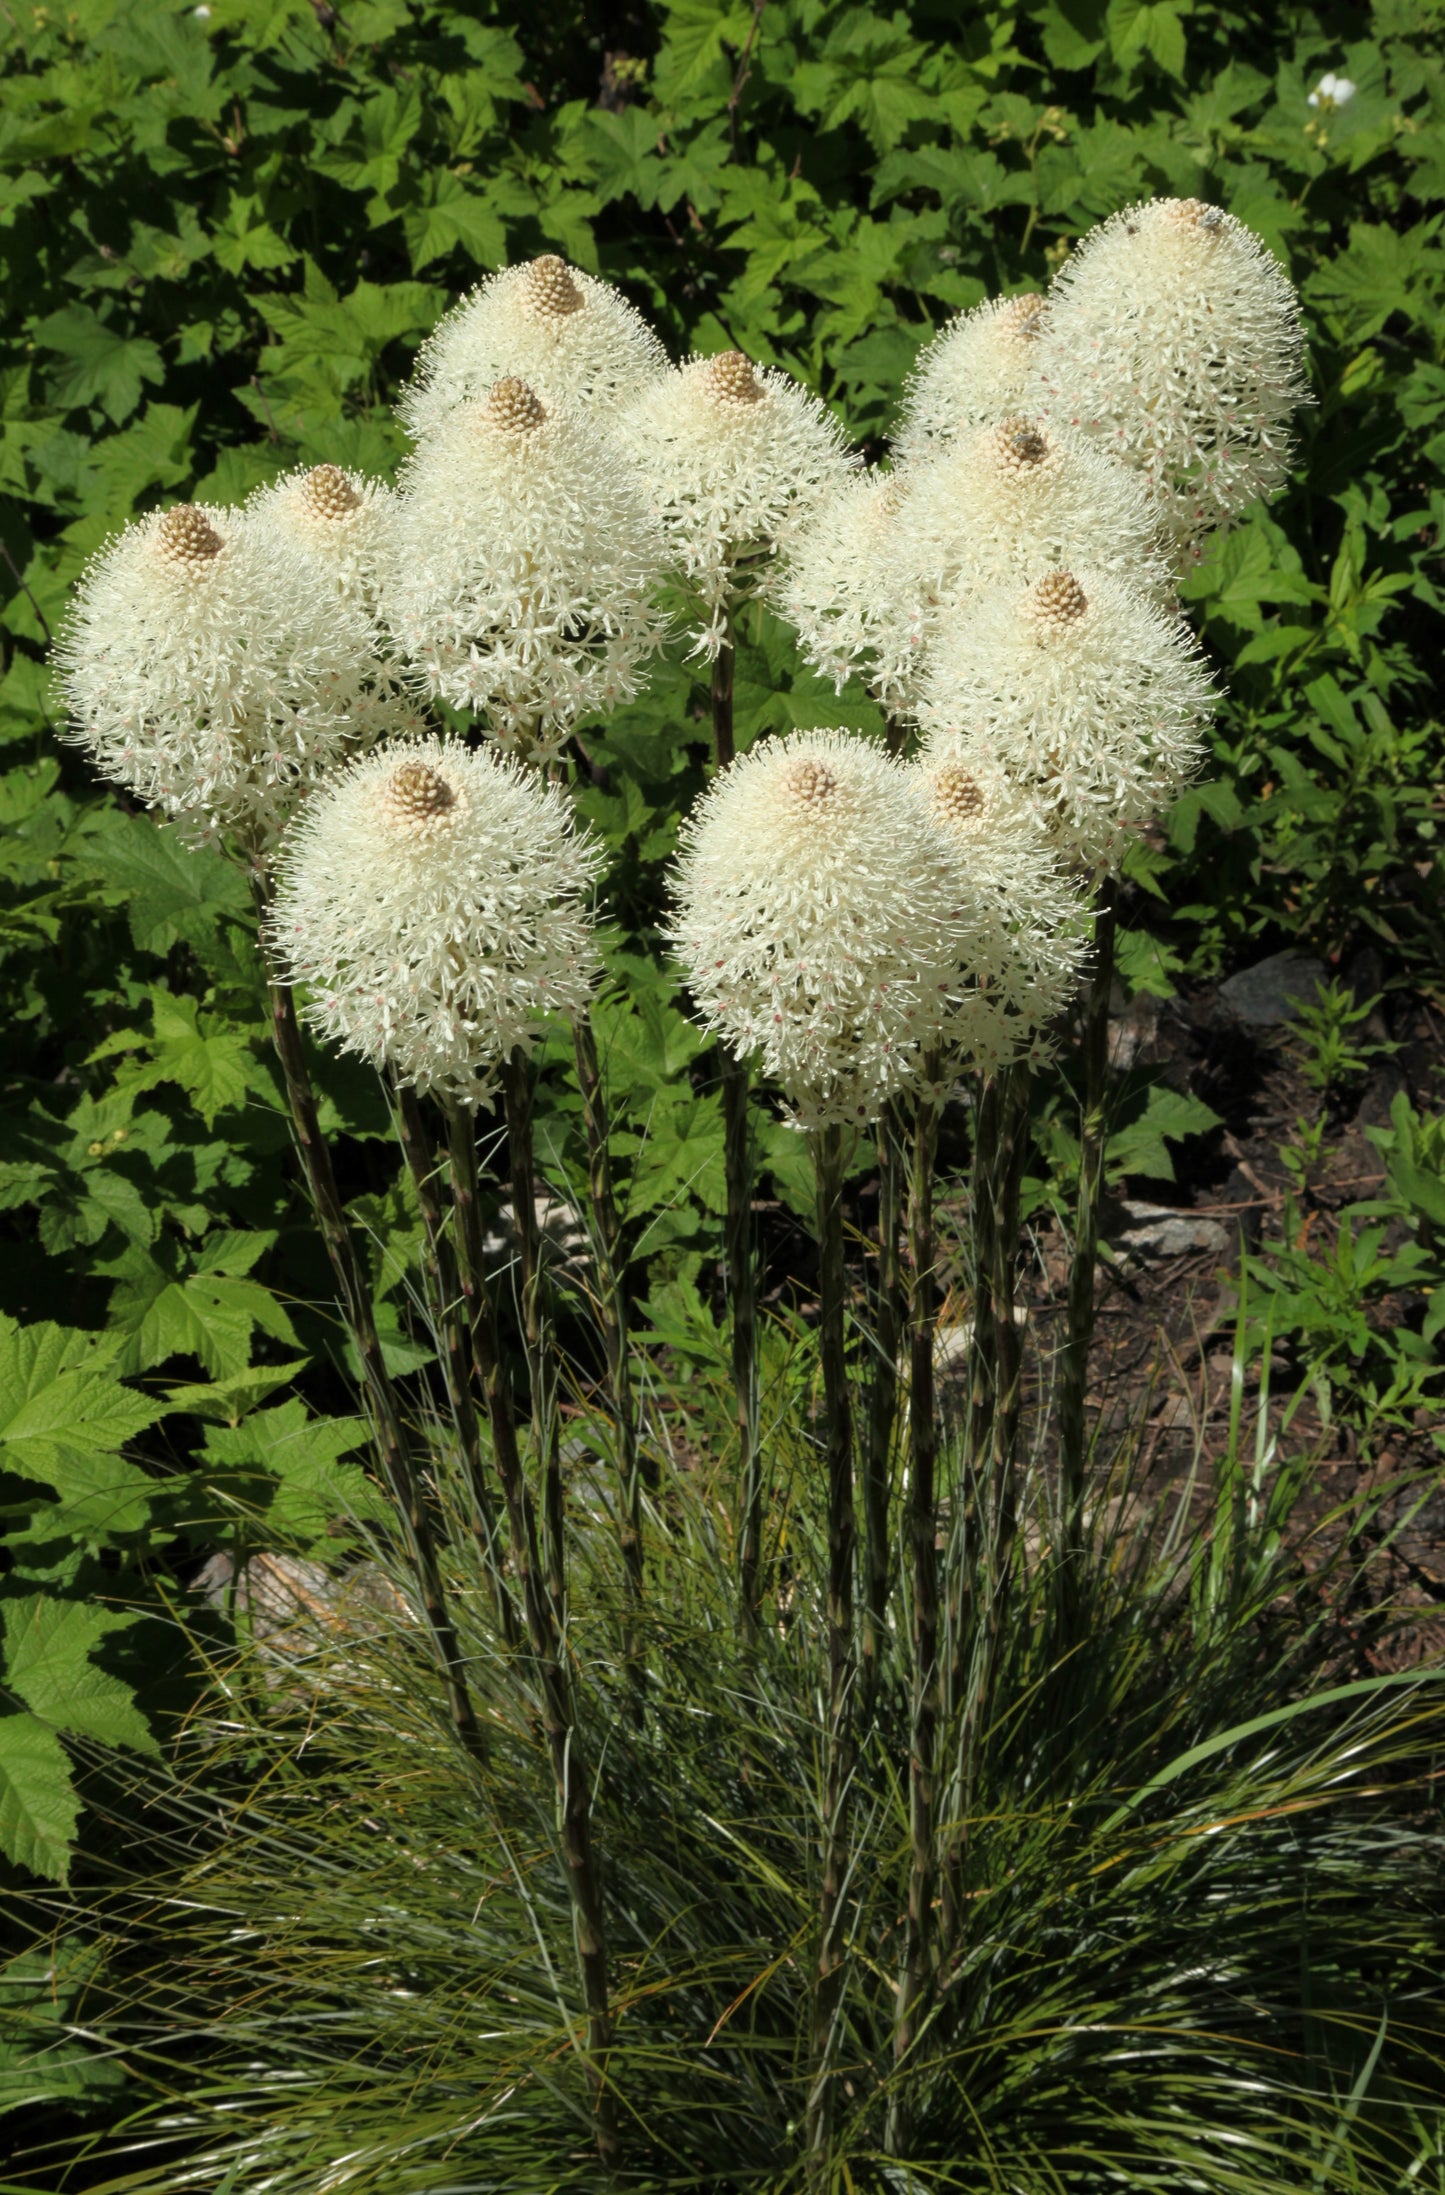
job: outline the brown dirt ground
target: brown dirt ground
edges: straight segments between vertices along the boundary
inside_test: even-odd
[[[1279,1149],[1297,1137],[1297,1121],[1319,1119],[1322,1100],[1308,1085],[1288,1026],[1243,1026],[1212,987],[1168,1002],[1138,998],[1111,1021],[1111,1048],[1119,1064],[1157,1065],[1173,1086],[1194,1092],[1222,1116],[1222,1127],[1179,1148],[1176,1183],[1124,1182],[1105,1205],[1104,1234],[1118,1247],[1138,1224],[1127,1203],[1163,1206],[1199,1231],[1199,1247],[1136,1250],[1100,1267],[1090,1406],[1101,1430],[1100,1457],[1118,1453],[1118,1434],[1138,1438],[1138,1475],[1147,1493],[1165,1492],[1228,1441],[1239,1241],[1260,1250],[1282,1239],[1290,1178]],[[1270,1430],[1313,1463],[1311,1488],[1296,1514],[1301,1558],[1313,1569],[1340,1543],[1330,1515],[1360,1495],[1384,1497],[1351,1550],[1353,1582],[1337,1608],[1343,1657],[1364,1672],[1399,1668],[1445,1654],[1445,1460],[1431,1433],[1445,1424],[1445,1397],[1404,1427],[1361,1438],[1337,1413],[1329,1425],[1287,1348],[1276,1348],[1269,1396]],[[1445,1107],[1445,1025],[1434,1007],[1411,1000],[1387,1019],[1378,1008],[1362,1034],[1398,1048],[1328,1107],[1325,1146],[1297,1204],[1311,1249],[1328,1252],[1338,1233],[1341,1208],[1374,1194],[1384,1168],[1364,1130],[1388,1123],[1395,1092],[1405,1090],[1418,1111]],[[1035,1406],[1043,1401],[1050,1333],[1062,1325],[1069,1256],[1063,1231],[1048,1224],[1033,1236],[1018,1292],[1029,1311],[1028,1377]],[[1378,1326],[1418,1320],[1421,1301],[1391,1296],[1377,1307]],[[1250,1366],[1243,1397],[1246,1425],[1258,1415],[1258,1365]],[[944,1208],[944,1228],[965,1218],[958,1199]]]

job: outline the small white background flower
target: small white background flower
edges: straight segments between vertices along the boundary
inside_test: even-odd
[[[1321,78],[1317,87],[1308,97],[1308,104],[1313,108],[1335,108],[1344,106],[1354,97],[1358,88],[1354,82],[1347,77],[1328,72]]]

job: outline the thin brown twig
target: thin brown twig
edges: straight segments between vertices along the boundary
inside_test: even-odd
[[[753,0],[753,14],[728,101],[728,111],[731,153],[732,158],[737,158],[737,116],[741,97],[751,70],[753,51],[767,0]]]

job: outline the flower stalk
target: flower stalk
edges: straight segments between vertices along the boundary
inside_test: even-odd
[[[542,1240],[536,1212],[532,1078],[526,1055],[518,1046],[501,1065],[501,1078],[507,1134],[512,1203],[518,1246],[518,1308],[528,1369],[534,1446],[541,1461],[543,1550],[548,1589],[559,1624],[565,1621],[565,1502],[562,1478],[551,1313],[544,1270]]]
[[[923,1095],[914,1115],[908,1204],[910,1393],[908,1522],[912,1571],[912,1642],[909,1771],[910,1866],[905,1946],[898,1982],[894,2040],[894,2062],[900,2066],[915,2046],[932,1987],[933,1894],[936,1870],[934,1801],[939,1700],[939,1631],[936,1468],[937,1452],[934,1364],[937,1289],[933,1199],[939,1108],[930,1094]],[[907,2146],[909,2126],[906,2092],[896,2090],[890,2139],[895,2149]],[[937,1056],[927,1061],[924,1078],[931,1089],[938,1084]]]
[[[898,1418],[899,1356],[907,1320],[908,1289],[899,1241],[907,1192],[909,1126],[904,1110],[896,1099],[885,1108],[878,1125],[879,1187],[879,1256],[874,1318],[874,1347],[863,1477],[865,1603],[862,1690],[865,1718],[875,1697],[886,1632],[890,1569],[889,1518],[893,1489],[893,1460]]]
[[[640,1722],[644,1709],[647,1671],[637,1626],[645,1582],[642,1483],[637,1417],[633,1393],[621,1233],[612,1176],[607,1103],[590,1015],[580,1015],[574,1022],[574,1048],[588,1144],[590,1194],[598,1268],[597,1307],[614,1407],[619,1506],[619,1528],[627,1602],[624,1624],[624,1655],[634,1692],[633,1710]]]
[[[422,1218],[426,1286],[439,1338],[448,1403],[461,1455],[471,1507],[470,1526],[483,1555],[499,1629],[509,1652],[520,1644],[516,1612],[502,1572],[503,1544],[481,1446],[479,1423],[472,1385],[472,1352],[468,1318],[456,1268],[455,1247],[448,1237],[438,1164],[422,1104],[414,1088],[403,1086],[394,1090],[394,1120],[401,1149],[417,1193]]]
[[[743,1630],[751,1635],[760,1620],[762,1593],[762,1544],[765,1495],[759,1455],[755,1259],[751,1214],[753,1163],[749,1102],[751,1077],[747,1061],[724,1044],[719,1047],[723,1122],[726,1211],[724,1249],[731,1322],[731,1357],[739,1451],[739,1593]],[[735,649],[730,611],[712,666],[710,696],[715,768],[721,772],[735,760],[733,709]]]
[[[849,1799],[853,1760],[853,1575],[855,1540],[852,1415],[845,1356],[846,1285],[843,1236],[844,1130],[831,1125],[817,1130],[813,1137],[820,1280],[820,1354],[823,1379],[828,1550],[827,1585],[828,1686],[821,1853],[820,1933],[813,2020],[811,2078],[807,2109],[807,2152],[812,2185],[824,2188],[835,2117],[846,1920],[844,1893],[850,1858]]]
[[[443,1669],[450,1719],[461,1745],[480,1767],[486,1764],[489,1748],[466,1681],[459,1641],[448,1609],[431,1522],[397,1396],[386,1367],[367,1288],[340,1196],[303,1049],[290,985],[273,982],[269,985],[273,1038],[286,1089],[294,1140],[336,1281],[340,1307],[356,1350],[384,1476],[402,1521],[427,1620]]]
[[[1085,1399],[1094,1326],[1099,1211],[1103,1185],[1106,1132],[1109,999],[1113,981],[1116,926],[1116,894],[1113,879],[1106,879],[1100,889],[1095,917],[1093,968],[1084,1003],[1082,1054],[1084,1097],[1073,1257],[1069,1277],[1066,1334],[1059,1374],[1060,1505],[1063,1523],[1066,1605],[1072,1609],[1077,1603],[1077,1570],[1082,1557],[1087,1455]]]
[[[522,1468],[509,1384],[501,1354],[494,1307],[484,1275],[474,1122],[456,1103],[449,1103],[447,1121],[459,1278],[468,1311],[475,1372],[488,1406],[495,1464],[508,1514],[514,1568],[517,1573],[556,1796],[558,1834],[573,1913],[576,1948],[586,2010],[585,2064],[592,2101],[594,2135],[601,2160],[611,2166],[620,2155],[616,2103],[609,2081],[611,2034],[606,1937],[600,1869],[592,1839],[590,1773],[580,1740],[554,1607],[541,1572],[534,1505]]]

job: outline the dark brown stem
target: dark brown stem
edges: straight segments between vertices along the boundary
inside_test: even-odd
[[[1093,971],[1085,1001],[1083,1037],[1084,1097],[1074,1249],[1069,1281],[1066,1332],[1059,1377],[1060,1499],[1065,1557],[1064,1592],[1067,1609],[1075,1608],[1081,1583],[1087,1452],[1085,1405],[1094,1322],[1099,1212],[1105,1158],[1109,999],[1113,978],[1116,919],[1115,888],[1112,878],[1101,887],[1095,918]]]
[[[507,1128],[513,1210],[519,1250],[519,1308],[528,1367],[534,1441],[541,1459],[543,1547],[548,1588],[559,1624],[565,1619],[565,1518],[549,1316],[540,1231],[536,1215],[531,1072],[525,1054],[517,1048],[503,1065],[501,1077]]]
[[[286,1089],[294,1139],[338,1289],[339,1305],[356,1349],[384,1476],[403,1523],[427,1618],[442,1663],[450,1717],[459,1740],[473,1759],[485,1765],[489,1748],[471,1700],[458,1639],[447,1607],[433,1533],[394,1387],[384,1361],[367,1288],[335,1178],[329,1145],[321,1129],[316,1098],[306,1063],[290,985],[269,984],[273,1038]]]
[[[909,736],[908,727],[904,720],[890,714],[885,718],[885,746],[888,754],[895,757],[901,754]]]
[[[980,1097],[973,1183],[973,1250],[975,1270],[975,1329],[972,1346],[970,1411],[965,1450],[964,1519],[953,1557],[958,1576],[950,1581],[952,1631],[947,1707],[957,1738],[952,1797],[957,1818],[966,1825],[973,1786],[974,1747],[989,1719],[988,1702],[1005,1636],[1018,1517],[1018,1452],[1022,1394],[1022,1351],[1014,1304],[1018,1257],[1021,1180],[1028,1144],[1029,1068],[1017,1063],[990,1078]],[[948,1955],[957,1955],[963,1919],[967,1826],[957,1829],[943,1859],[940,1937]],[[985,1582],[985,1598],[973,1633],[965,1638],[961,1571],[969,1560]]]
[[[749,1636],[757,1629],[763,1593],[762,1550],[764,1498],[758,1442],[758,1406],[756,1356],[756,1292],[751,1207],[753,1178],[748,1065],[719,1046],[726,1199],[725,1244],[736,1421],[739,1433],[739,1580],[742,1628]],[[711,708],[715,765],[725,769],[735,757],[733,710],[735,651],[730,611],[721,644],[712,665]]]
[[[845,1278],[843,1220],[844,1149],[842,1128],[827,1126],[814,1134],[820,1281],[820,1353],[823,1383],[828,1512],[827,1612],[829,1681],[824,1775],[820,1925],[807,2116],[807,2156],[814,2185],[824,2186],[834,2122],[839,2018],[844,1981],[845,1883],[849,1862],[849,1796],[852,1769],[853,1577],[855,1538],[852,1425],[845,1356]]]
[[[1007,1068],[1000,1077],[999,1137],[991,1237],[993,1268],[992,1292],[996,1309],[996,1387],[992,1426],[990,1478],[994,1492],[994,1530],[995,1564],[991,1626],[996,1634],[1001,1624],[1013,1543],[1018,1529],[1018,1454],[1022,1397],[1022,1345],[1015,1310],[1020,1228],[1019,1215],[1022,1177],[1028,1144],[1028,1103],[1030,1076],[1027,1064],[1019,1063]]]
[[[719,770],[727,767],[735,758],[733,708],[735,652],[730,623],[726,634],[713,661],[711,679],[711,708],[715,764]]]
[[[948,1729],[958,1735],[948,1812],[958,1819],[968,1781],[967,1759],[974,1724],[973,1611],[967,1604],[971,1579],[979,1574],[978,1548],[987,1529],[988,1471],[999,1385],[998,1344],[1000,1310],[997,1299],[998,1261],[994,1242],[998,1209],[998,1177],[1003,1095],[999,1076],[991,1076],[977,1086],[970,1208],[973,1325],[968,1354],[968,1397],[956,1500],[960,1513],[953,1521],[948,1582],[948,1650],[944,1673],[944,1712]],[[955,1951],[962,1924],[966,1829],[958,1828],[945,1848],[941,1870],[940,1944],[946,1957]]]
[[[574,1047],[588,1143],[590,1198],[596,1225],[598,1268],[597,1302],[615,1410],[621,1542],[629,1600],[639,1604],[644,1591],[644,1558],[642,1492],[637,1425],[632,1391],[627,1312],[623,1280],[624,1263],[610,1158],[608,1111],[591,1019],[583,1015],[574,1024]],[[628,1660],[642,1683],[646,1677],[633,1638],[629,1645]]]
[[[874,1699],[885,1641],[889,1584],[889,1518],[897,1419],[899,1355],[905,1321],[906,1285],[900,1246],[907,1168],[908,1123],[897,1102],[890,1102],[878,1126],[879,1184],[879,1254],[873,1361],[863,1479],[865,1606],[862,1651],[862,1711],[866,1720]]]
[[[762,1544],[765,1499],[758,1434],[755,1273],[751,1207],[752,1161],[748,1067],[724,1048],[720,1050],[726,1198],[725,1252],[731,1325],[731,1357],[739,1447],[740,1526],[738,1571],[743,1628],[751,1633],[759,1621],[763,1593]]]
[[[914,2045],[932,1983],[931,1929],[935,1867],[934,1782],[939,1693],[936,1464],[937,1444],[934,1380],[936,1289],[933,1189],[939,1115],[935,1102],[925,1094],[915,1114],[909,1190],[910,1284],[909,1319],[910,1356],[909,1523],[913,1581],[910,1759],[910,1876],[905,1950],[899,1978],[894,2044],[895,2063],[903,2060]],[[909,2116],[901,2089],[893,2120],[892,2147],[907,2147]],[[938,1083],[938,1061],[927,1062],[927,1082]]]
[[[552,1602],[540,1577],[535,1512],[522,1468],[508,1380],[501,1360],[494,1305],[484,1277],[474,1123],[453,1105],[447,1113],[459,1276],[469,1315],[475,1368],[489,1411],[494,1459],[506,1509],[557,1799],[559,1837],[573,1913],[578,1959],[587,2014],[586,2066],[592,2099],[595,2137],[601,2158],[610,2167],[620,2155],[616,2105],[608,2078],[611,2037],[604,1910],[599,1867],[592,1842],[590,1776],[576,1727],[571,1692]]]
[[[516,1612],[503,1575],[503,1550],[490,1482],[484,1464],[472,1386],[472,1356],[470,1324],[456,1269],[455,1250],[447,1235],[435,1148],[421,1101],[413,1087],[395,1089],[397,1135],[417,1193],[423,1224],[426,1287],[440,1342],[448,1401],[462,1457],[471,1505],[471,1526],[484,1558],[499,1627],[506,1647],[516,1649],[520,1639]]]

